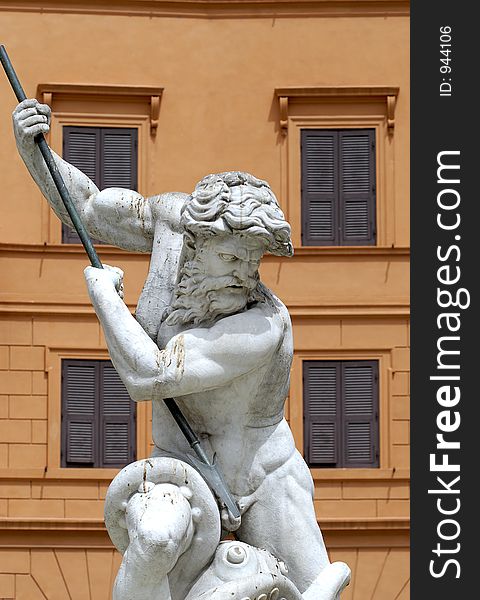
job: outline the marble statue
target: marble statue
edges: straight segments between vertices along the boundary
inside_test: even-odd
[[[133,401],[152,400],[154,452],[150,458],[127,465],[112,482],[106,498],[105,521],[112,540],[124,557],[112,593],[116,600],[170,599],[273,600],[334,600],[349,580],[349,568],[343,563],[330,564],[314,512],[312,479],[308,468],[298,451],[283,413],[293,352],[291,321],[285,305],[259,280],[258,267],[264,252],[286,257],[293,254],[289,226],[268,183],[238,171],[208,175],[197,184],[192,194],[168,193],[146,198],[134,191],[112,188],[100,191],[88,177],[55,155],[55,160],[89,235],[124,249],[151,253],[150,270],[134,317],[123,302],[123,273],[114,267],[84,269],[88,292],[104,331],[111,358]],[[12,113],[18,150],[36,183],[60,219],[72,225],[34,142],[35,134],[49,131],[50,109],[34,100],[25,100]],[[215,459],[242,515],[238,518],[219,504],[196,468],[189,446],[162,400],[174,397],[211,459]]]

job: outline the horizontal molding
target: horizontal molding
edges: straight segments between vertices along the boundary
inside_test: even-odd
[[[24,548],[28,549],[43,548],[82,549],[111,549],[113,546],[103,521],[91,519],[20,519],[0,518],[0,548]],[[328,548],[387,548],[391,547],[408,548],[410,524],[408,518],[367,518],[351,519],[325,518],[318,521]]]
[[[54,317],[55,315],[62,316],[94,316],[95,312],[89,303],[79,304],[38,302],[34,300],[27,301],[23,299],[19,300],[4,299],[8,298],[8,294],[0,294],[0,314],[23,315],[33,316],[50,315]],[[136,305],[130,304],[126,304],[132,313],[134,312]]]
[[[39,483],[43,481],[55,481],[74,480],[78,483],[87,482],[92,480],[105,481],[113,480],[119,469],[91,469],[55,468],[46,470],[40,469],[16,468],[17,469],[0,468],[0,480],[12,480],[27,479]],[[410,480],[410,470],[389,468],[385,469],[314,469],[310,469],[313,479],[322,483],[342,480],[349,481],[360,480],[366,482],[370,481],[375,482],[406,481]]]
[[[59,256],[68,255],[81,255],[86,256],[85,250],[81,244],[33,244],[11,243],[0,243],[0,256],[3,254],[30,254],[55,255]],[[96,249],[99,255],[121,255],[139,257],[148,257],[150,253],[145,253],[133,251],[129,251],[110,245],[95,245]]]
[[[410,257],[410,247],[370,246],[339,246],[335,247],[329,246],[303,246],[301,247],[295,247],[293,258],[298,257],[305,257],[309,256],[321,258],[341,256],[354,257],[385,257],[390,258],[398,256]],[[274,260],[278,261],[279,257],[267,254],[261,260]],[[283,258],[279,260],[292,260],[288,258]]]
[[[60,482],[69,480],[73,480],[77,483],[87,483],[93,481],[109,482],[119,473],[119,469],[102,469],[98,468],[94,469],[58,468],[45,469],[35,468],[14,468],[16,469],[0,468],[0,479],[4,482],[8,480],[14,481],[19,480],[30,480],[35,483],[50,482]]]
[[[388,257],[399,256],[410,256],[410,248],[406,246],[335,246],[303,246],[294,248],[294,257],[286,258],[265,254],[262,260],[277,262],[291,260],[301,256],[327,257],[334,256],[384,256]],[[0,255],[15,253],[24,254],[73,255],[85,255],[85,250],[81,244],[40,244],[0,243]],[[110,245],[96,245],[97,252],[101,255],[118,255],[143,258],[150,256],[148,252],[129,251]]]
[[[324,483],[330,481],[348,480],[349,481],[357,480],[366,482],[371,481],[387,483],[391,481],[405,481],[410,479],[410,469],[381,468],[377,469],[360,469],[311,468],[310,470],[314,481],[318,481]]]
[[[317,306],[313,307],[307,306],[287,305],[291,317],[296,319],[322,317],[335,317],[345,319],[359,317],[373,318],[382,317],[389,317],[408,318],[410,314],[409,304],[386,304],[379,305],[359,305]]]
[[[402,548],[407,555],[410,549],[410,533],[409,529],[391,529],[387,528],[375,529],[358,529],[340,530],[342,529],[329,530],[325,527],[323,521],[318,524],[321,527],[326,546],[330,551],[334,549],[344,549],[352,550],[365,548],[366,549],[377,549],[385,550],[393,548]]]
[[[373,517],[371,518],[348,519],[338,518],[321,518],[319,522],[322,530],[329,531],[357,531],[366,530],[370,531],[389,530],[410,530],[410,519],[402,517],[394,518],[380,518]]]
[[[44,518],[40,519],[36,518],[14,518],[2,517],[0,520],[0,531],[10,530],[23,531],[106,531],[104,521],[99,519],[64,519]],[[322,528],[329,531],[336,530],[342,531],[353,530],[408,530],[410,526],[410,519],[401,517],[397,518],[391,518],[373,517],[371,518],[354,518],[350,519],[332,518],[321,518],[320,523]]]
[[[45,529],[31,528],[27,526],[23,528],[3,527],[0,521],[0,548],[8,549],[12,548],[19,549],[53,548],[70,549],[101,549],[110,550],[114,547],[105,529],[86,529],[88,528],[66,530],[64,529]]]
[[[408,0],[119,0],[110,2],[94,0],[80,0],[74,3],[60,0],[52,0],[39,3],[38,0],[28,0],[16,1],[0,0],[0,11],[51,13],[82,14],[96,14],[153,17],[218,18],[290,18],[342,16],[347,17],[378,16],[409,16],[410,12]]]
[[[358,86],[354,87],[350,86],[305,86],[301,87],[293,87],[275,88],[276,97],[301,98],[327,98],[342,99],[355,98],[360,99],[363,97],[371,99],[373,97],[384,98],[390,96],[397,96],[399,92],[399,87],[389,86]]]
[[[410,314],[409,306],[407,302],[404,304],[393,303],[389,304],[365,305],[353,304],[313,306],[286,304],[292,319],[332,317],[345,319],[362,317],[374,319],[383,317],[408,318]],[[95,314],[91,305],[87,303],[83,304],[64,304],[29,301],[12,301],[3,299],[0,293],[0,315],[23,316],[28,316],[32,317],[39,316],[63,317],[68,316],[72,318],[90,316],[94,318]],[[126,304],[133,315],[136,305],[132,304]]]
[[[103,520],[87,519],[64,519],[44,518],[40,519],[36,518],[7,518],[0,518],[0,530],[14,530],[23,531],[27,530],[34,531],[46,531],[50,530],[73,531],[104,531],[106,528]]]
[[[61,530],[4,529],[0,528],[0,548],[7,549],[74,549],[91,550],[89,549],[112,551],[113,545],[106,530],[73,530],[69,531]],[[327,548],[331,549],[336,548],[352,549],[361,548],[376,548],[380,549],[403,548],[408,552],[410,538],[408,529],[379,528],[375,529],[327,529],[323,523],[319,522]]]
[[[37,99],[43,99],[45,94],[76,96],[94,96],[96,100],[108,99],[113,96],[118,99],[118,97],[124,97],[132,99],[141,99],[150,102],[152,96],[161,96],[165,88],[156,86],[149,86],[114,84],[109,85],[90,83],[77,84],[63,83],[43,83],[37,85]]]

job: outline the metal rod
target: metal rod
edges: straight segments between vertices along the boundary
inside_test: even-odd
[[[168,409],[169,410],[190,446],[195,452],[199,458],[201,460],[207,464],[212,464],[200,444],[200,441],[183,414],[181,410],[173,398],[165,398],[164,401]]]
[[[68,190],[65,184],[43,134],[40,134],[35,137],[35,142],[38,146],[54,182],[56,188],[69,215],[76,231],[79,236],[92,265],[97,268],[104,268],[97,254],[90,238],[80,218],[72,201]],[[21,102],[26,99],[25,93],[20,83],[4,46],[0,44],[0,60],[18,101]]]

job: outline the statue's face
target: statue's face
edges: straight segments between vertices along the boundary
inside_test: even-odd
[[[233,293],[245,292],[247,288],[252,288],[251,282],[256,276],[261,258],[265,250],[265,244],[259,238],[231,235],[217,235],[207,239],[202,246],[202,263],[205,274],[210,277],[232,277],[232,283],[225,286],[224,290]]]
[[[182,277],[176,286],[174,300],[165,322],[169,325],[181,323],[211,323],[217,318],[237,313],[245,309],[248,303],[258,301],[260,296],[256,292],[258,285],[258,269],[261,258],[266,249],[266,243],[257,237],[230,233],[197,239],[195,245],[195,255],[188,260],[182,269]]]

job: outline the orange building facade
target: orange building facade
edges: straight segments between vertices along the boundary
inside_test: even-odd
[[[166,191],[191,191],[204,174],[241,169],[269,181],[293,230],[294,258],[265,257],[261,267],[261,279],[285,302],[292,317],[295,351],[286,414],[300,452],[304,452],[305,385],[302,371],[305,361],[374,361],[378,366],[378,467],[312,467],[317,515],[332,560],[344,560],[352,568],[352,581],[341,598],[356,600],[407,600],[409,593],[409,3],[386,0],[261,0],[249,1],[177,0],[45,2],[0,0],[0,40],[6,47],[28,96],[50,104],[53,114],[49,144],[61,156],[63,127],[127,127],[138,131],[138,189],[145,197]],[[120,556],[114,551],[103,524],[103,503],[107,488],[118,469],[61,467],[62,359],[108,359],[104,337],[88,298],[82,275],[87,259],[80,245],[62,243],[61,225],[40,194],[16,152],[10,116],[16,101],[5,77],[0,77],[0,165],[2,186],[0,240],[0,599],[109,599]],[[375,240],[370,245],[305,245],[303,241],[301,131],[308,130],[367,130],[375,134]],[[125,271],[125,300],[133,313],[148,269],[148,255],[100,245],[100,259]],[[136,412],[136,458],[148,457],[151,445],[151,406],[142,402]]]

